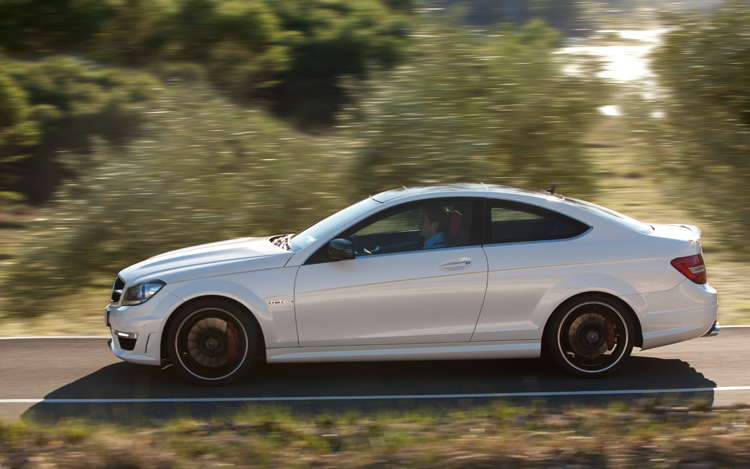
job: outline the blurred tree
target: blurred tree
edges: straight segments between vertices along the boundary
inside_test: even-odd
[[[236,99],[244,100],[258,96],[259,92],[274,82],[276,75],[287,67],[289,49],[282,43],[285,35],[279,26],[278,18],[265,2],[260,0],[182,0],[177,11],[144,44],[158,52],[150,60],[169,60],[195,62],[206,67],[208,77],[220,91]]]
[[[13,57],[42,60],[38,63],[8,62],[3,106],[17,114],[3,126],[0,154],[3,167],[0,190],[22,190],[33,204],[46,201],[68,169],[59,164],[56,152],[66,150],[85,155],[90,135],[99,135],[115,143],[124,143],[135,130],[142,116],[128,104],[147,100],[146,76],[102,69],[73,58],[49,57],[54,53],[76,54],[109,66],[129,66],[147,70],[166,80],[207,80],[223,94],[242,104],[264,105],[308,131],[330,126],[347,97],[341,81],[344,76],[364,77],[368,66],[388,67],[396,62],[405,42],[410,1],[393,8],[379,0],[289,0],[282,2],[267,0],[0,0],[0,47]],[[12,87],[25,91],[19,95]]]
[[[27,95],[6,72],[5,62],[0,61],[0,188],[8,188],[18,184],[20,175],[14,169],[21,161],[29,156],[25,151],[31,146],[37,143],[39,139],[38,123],[30,118],[31,110]]]
[[[179,86],[162,92],[148,104],[147,112],[152,118],[145,124],[144,135],[121,150],[101,142],[89,157],[86,171],[63,187],[49,216],[34,225],[14,264],[7,267],[1,279],[2,299],[14,309],[7,314],[42,315],[71,290],[114,276],[119,269],[167,250],[237,237],[295,232],[344,206],[337,183],[343,175],[339,169],[349,157],[342,149],[347,147],[334,139],[317,139],[297,132],[259,111],[248,111],[228,103],[205,87]]]
[[[353,170],[363,194],[387,186],[464,180],[536,185],[565,184],[567,193],[583,195],[591,188],[592,180],[585,152],[584,136],[598,115],[597,110],[607,90],[594,76],[593,64],[580,63],[576,74],[563,70],[570,58],[554,54],[559,35],[540,21],[533,21],[520,30],[505,26],[490,36],[428,26],[416,35],[406,62],[391,73],[384,73],[372,81],[370,90],[364,92],[348,126],[350,134],[359,142],[357,162]]]
[[[144,118],[143,112],[134,105],[149,99],[154,93],[157,82],[148,75],[125,72],[113,69],[102,69],[77,59],[57,56],[37,62],[27,62],[3,60],[0,75],[0,163],[3,167],[0,189],[20,192],[26,195],[29,202],[38,204],[49,197],[62,177],[71,171],[59,163],[58,152],[71,151],[84,156],[91,150],[91,137],[98,136],[114,144],[122,144],[134,135]]]
[[[412,0],[401,2],[378,0],[6,0],[0,0],[0,45],[7,53],[25,58],[45,56],[51,53],[76,53],[111,65],[152,66],[166,62],[190,62],[205,67],[209,79],[219,91],[241,103],[250,101],[266,103],[280,116],[288,117],[303,127],[329,125],[346,98],[338,81],[345,75],[363,76],[368,63],[390,67],[397,59],[408,29]],[[159,66],[153,68],[165,72],[175,69]]]
[[[397,63],[406,44],[406,38],[411,28],[410,19],[404,14],[396,13],[380,0],[287,0],[273,3],[283,29],[288,32],[285,42],[290,48],[290,67],[278,75],[278,84],[272,88],[274,112],[305,128],[327,126],[333,124],[335,115],[347,101],[346,91],[342,85],[342,77],[364,78],[369,67],[388,68]]]
[[[0,45],[7,53],[28,57],[57,52],[87,52],[97,48],[103,23],[114,11],[114,4],[108,0],[0,0]]]
[[[663,45],[653,53],[653,65],[664,93],[633,118],[640,134],[649,138],[655,162],[662,171],[665,181],[678,181],[680,189],[689,189],[689,196],[681,197],[693,210],[701,210],[705,217],[729,229],[728,243],[746,248],[745,234],[750,226],[750,33],[750,0],[731,0],[718,6],[708,15],[696,13],[668,17]]]
[[[93,38],[96,42],[89,48],[82,51],[92,58],[110,64],[121,64],[129,66],[140,66],[159,58],[165,48],[169,48],[168,42],[171,35],[175,34],[172,18],[179,14],[181,2],[175,0],[108,0],[108,14],[98,25],[97,33]]]

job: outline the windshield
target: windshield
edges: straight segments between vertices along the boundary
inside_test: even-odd
[[[380,204],[369,197],[334,214],[293,236],[290,243],[291,251],[296,252],[305,248],[339,226],[365,212]]]
[[[568,197],[565,197],[565,201],[590,212],[596,214],[627,227],[635,231],[646,234],[652,233],[654,229],[651,226],[619,213],[592,203]]]

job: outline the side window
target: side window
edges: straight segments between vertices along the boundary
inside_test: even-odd
[[[420,210],[408,210],[410,211],[401,212],[377,221],[357,231],[355,235],[360,236],[381,233],[392,233],[413,231],[420,217]]]
[[[340,235],[353,243],[356,256],[364,256],[431,249],[465,246],[469,244],[473,202],[469,200],[441,200],[422,202],[415,204],[409,204],[376,216]]]
[[[550,211],[540,208],[518,203],[505,202],[503,203],[494,203],[489,206],[489,244],[552,240],[572,238],[585,232],[589,227],[582,223],[555,212]]]

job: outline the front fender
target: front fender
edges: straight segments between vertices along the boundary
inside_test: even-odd
[[[267,348],[284,347],[295,347],[299,345],[294,310],[293,296],[294,282],[298,267],[293,267],[234,274],[175,283],[166,285],[169,292],[186,302],[195,299],[208,296],[225,297],[245,306],[256,318],[260,326]]]

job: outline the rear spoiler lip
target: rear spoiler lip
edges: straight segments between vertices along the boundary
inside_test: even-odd
[[[692,225],[680,224],[675,224],[667,226],[677,226],[690,230],[692,234],[691,240],[696,241],[700,239],[702,232],[700,228],[696,226]]]

